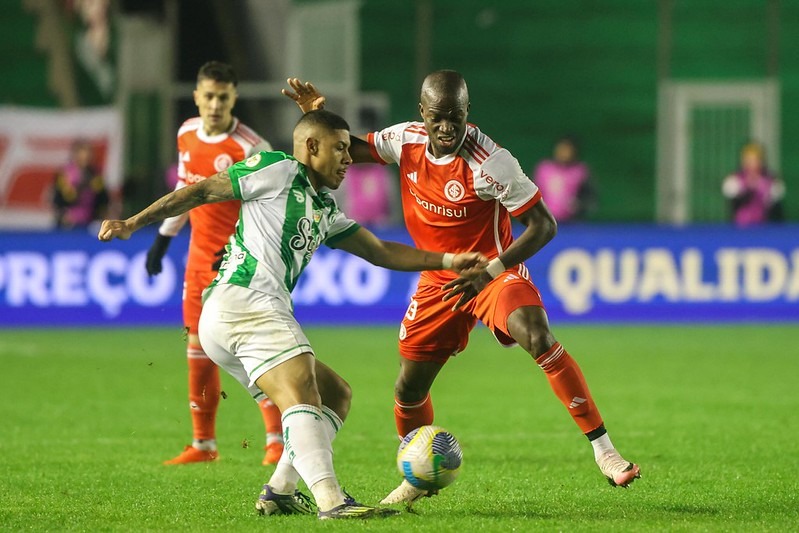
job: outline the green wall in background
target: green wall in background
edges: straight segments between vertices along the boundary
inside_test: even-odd
[[[656,151],[658,4],[655,0],[506,0],[499,3],[471,0],[431,0],[433,20],[429,69],[452,68],[463,72],[469,85],[472,107],[469,119],[496,141],[511,150],[530,174],[536,162],[550,154],[554,138],[567,132],[582,140],[583,155],[596,177],[601,203],[594,220],[650,221],[654,219]],[[671,77],[680,80],[716,80],[766,77],[767,35],[766,0],[674,0],[671,64]],[[391,121],[416,120],[419,84],[416,74],[416,1],[365,0],[361,12],[363,90],[388,91],[392,102]],[[787,209],[790,219],[799,219],[799,155],[791,148],[799,130],[799,2],[781,2],[779,79],[782,85],[782,157],[779,165],[788,187]]]
[[[2,6],[2,16],[0,16],[0,55],[3,59],[2,78],[0,85],[0,105],[35,105],[53,107],[58,105],[57,98],[48,90],[48,79],[47,60],[44,54],[34,47],[36,32],[36,18],[18,2],[4,2]]]

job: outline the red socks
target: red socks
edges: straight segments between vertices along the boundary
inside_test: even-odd
[[[215,439],[215,420],[220,397],[220,380],[218,367],[209,359],[200,346],[190,344],[187,348],[187,353],[189,385],[189,396],[193,427],[193,439],[198,440]]]
[[[536,358],[537,363],[545,373],[554,392],[567,409],[574,420],[584,434],[591,432],[602,425],[602,418],[591,396],[583,375],[577,363],[564,349],[560,343],[555,343],[548,351]]]
[[[401,439],[411,431],[419,427],[432,424],[433,420],[433,408],[430,393],[422,401],[413,403],[402,403],[399,399],[395,398],[395,404],[394,409],[396,428]]]
[[[268,397],[259,402],[259,405],[263,419],[267,438],[267,444],[274,442],[282,442],[282,429],[281,414],[277,406]]]
[[[575,422],[584,434],[594,431],[603,424],[602,418],[591,396],[584,377],[577,363],[563,348],[560,343],[555,343],[548,351],[536,358],[537,363],[545,373],[554,393],[568,410]],[[400,439],[419,426],[433,424],[433,408],[430,393],[421,402],[405,403],[396,398],[394,410],[396,426]]]

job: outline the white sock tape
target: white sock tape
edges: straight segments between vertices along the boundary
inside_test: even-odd
[[[487,264],[486,269],[487,272],[491,277],[493,279],[503,273],[507,269],[498,257],[493,259]]]
[[[443,269],[448,270],[452,268],[455,254],[453,253],[445,253],[443,254],[442,263]]]

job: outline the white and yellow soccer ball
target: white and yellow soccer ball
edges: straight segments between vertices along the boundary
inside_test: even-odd
[[[414,430],[404,437],[400,444],[397,456],[397,465],[400,472],[409,483],[415,487],[424,490],[438,490],[448,486],[456,479],[459,473],[463,458],[460,444],[454,436],[443,428],[437,426],[427,425]]]

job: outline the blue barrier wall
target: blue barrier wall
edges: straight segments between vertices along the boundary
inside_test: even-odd
[[[563,226],[555,240],[527,263],[553,321],[608,322],[658,322],[799,321],[799,226],[787,226],[741,230],[719,226],[680,228],[644,226]],[[57,325],[181,325],[182,268],[188,239],[185,233],[174,240],[165,261],[163,273],[150,279],[144,270],[144,260],[155,230],[151,227],[128,240],[102,244],[87,232],[0,234],[0,326],[5,327]],[[418,275],[385,271],[344,253],[322,247],[311,262],[294,293],[296,315],[302,323],[397,323],[404,314]],[[380,232],[382,238],[410,242],[404,229]]]

